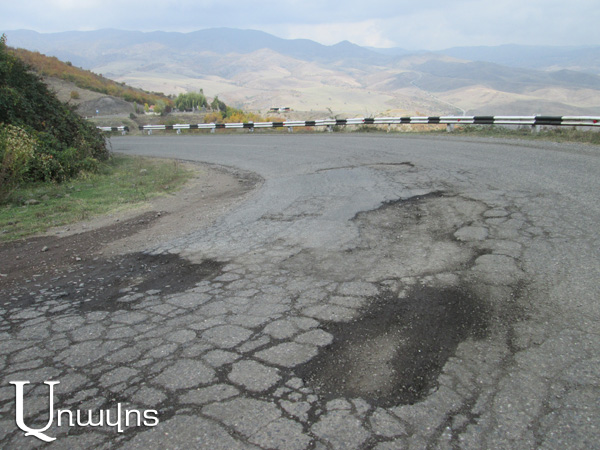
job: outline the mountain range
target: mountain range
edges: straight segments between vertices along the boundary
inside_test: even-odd
[[[286,106],[305,115],[322,115],[325,110],[340,115],[485,114],[497,115],[512,114],[600,115],[600,47],[541,47],[512,45],[493,47],[471,47],[453,48],[437,52],[413,52],[398,48],[390,49],[366,48],[344,41],[330,47],[307,39],[282,39],[261,31],[218,28],[187,33],[126,31],[111,29],[83,32],[41,33],[25,30],[5,31],[10,47],[20,47],[54,56],[117,81],[148,90],[173,94],[203,89],[208,96],[217,95],[229,104],[251,110],[264,111],[273,106]]]

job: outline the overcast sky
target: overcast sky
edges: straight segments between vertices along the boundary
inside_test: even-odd
[[[145,31],[157,30],[186,32],[213,27],[226,27],[262,30],[283,38],[307,38],[329,45],[345,40],[364,46],[399,47],[411,50],[438,50],[455,46],[496,45],[512,43],[538,45],[600,45],[600,1],[596,0],[365,0],[328,1],[304,0],[293,1],[277,0],[238,1],[214,0],[0,0],[0,30],[29,29],[41,32],[52,32],[109,28]]]

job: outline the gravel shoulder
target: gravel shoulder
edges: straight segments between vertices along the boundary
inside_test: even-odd
[[[180,237],[209,225],[220,215],[240,202],[263,182],[254,174],[218,166],[186,162],[186,166],[196,173],[182,189],[171,195],[158,197],[132,209],[123,210],[66,226],[57,227],[42,235],[7,243],[0,244],[0,290],[5,298],[14,301],[4,302],[4,306],[15,307],[14,300],[28,298],[28,304],[42,287],[55,286],[60,277],[62,285],[81,279],[82,272],[100,265],[99,261],[145,250],[165,240]],[[110,274],[95,272],[95,278],[86,275],[86,287],[95,283],[100,290]],[[114,271],[109,263],[105,270]]]

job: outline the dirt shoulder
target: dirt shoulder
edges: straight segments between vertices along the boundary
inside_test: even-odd
[[[132,259],[131,255],[142,255],[144,250],[164,240],[178,237],[211,224],[222,214],[240,202],[263,182],[259,176],[222,167],[185,162],[186,166],[193,169],[195,174],[182,189],[171,195],[156,198],[134,209],[125,210],[66,226],[53,229],[41,236],[0,244],[0,291],[2,299],[0,306],[11,307],[30,303],[51,292],[61,296],[69,286],[85,288],[80,293],[89,290],[99,292],[106,287],[107,282],[125,261]]]

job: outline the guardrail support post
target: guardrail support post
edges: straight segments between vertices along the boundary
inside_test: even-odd
[[[293,127],[287,127],[288,129],[288,133],[293,133]]]
[[[448,123],[447,126],[447,132],[449,132],[449,133],[454,131],[454,124]]]
[[[214,133],[213,134],[215,133],[215,128],[211,128],[210,133]]]
[[[329,133],[333,132],[333,128],[332,125],[328,125],[327,128],[328,132],[331,132]]]
[[[152,135],[152,129],[149,129],[148,131],[148,135]]]
[[[532,130],[531,128],[532,133],[539,133],[541,130],[541,126],[539,125],[532,125]]]
[[[181,133],[181,129],[177,129],[177,134],[180,135]]]

